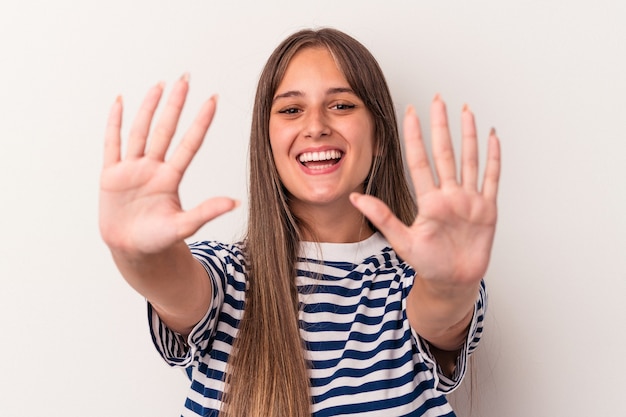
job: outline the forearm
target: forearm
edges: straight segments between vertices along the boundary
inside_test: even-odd
[[[458,351],[466,340],[469,326],[473,317],[474,308],[479,293],[480,283],[463,286],[461,285],[445,288],[433,284],[416,276],[415,281],[408,298],[407,313],[411,326],[425,340],[438,349],[445,351]]]
[[[184,335],[188,334],[196,323],[203,317],[210,303],[212,292],[211,284],[202,265],[194,259],[188,247],[183,241],[160,253],[148,255],[142,254],[134,254],[111,248],[113,258],[122,275],[130,285],[150,302],[163,321],[173,330]]]

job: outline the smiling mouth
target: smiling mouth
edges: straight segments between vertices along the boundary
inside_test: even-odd
[[[310,169],[316,169],[320,170],[328,168],[338,163],[341,158],[342,158],[343,154],[340,150],[328,150],[327,151],[311,152],[306,152],[299,155],[297,159],[301,164]]]

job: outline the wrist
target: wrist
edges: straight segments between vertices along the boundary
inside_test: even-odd
[[[437,280],[425,279],[415,275],[413,286],[417,291],[421,298],[431,300],[432,302],[447,303],[458,305],[464,301],[469,301],[473,302],[476,298],[480,287],[480,280],[476,282],[463,283],[455,282],[448,282]]]
[[[458,350],[466,340],[468,329],[474,314],[475,304],[478,298],[480,283],[468,285],[441,286],[416,277],[408,299],[407,312],[411,325],[420,336],[439,349],[450,351]]]

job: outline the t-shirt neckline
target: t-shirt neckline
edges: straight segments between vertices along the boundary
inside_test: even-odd
[[[376,232],[369,237],[361,241],[352,243],[342,243],[316,242],[304,241],[300,242],[300,256],[307,259],[321,260],[335,262],[359,262],[368,257],[379,253],[389,245],[385,238],[378,232]]]

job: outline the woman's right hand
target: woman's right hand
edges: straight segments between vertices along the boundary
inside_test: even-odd
[[[187,212],[182,209],[178,192],[179,185],[186,170],[202,143],[215,112],[217,97],[211,97],[203,106],[189,129],[168,160],[165,157],[175,131],[188,91],[188,77],[186,73],[174,86],[162,114],[149,134],[155,111],[163,92],[163,83],[152,87],[143,102],[130,130],[126,154],[122,158],[121,143],[122,100],[118,97],[111,110],[106,130],[103,170],[101,174],[99,226],[103,239],[113,252],[133,258],[158,254],[179,243],[196,232],[203,225],[214,218],[235,208],[239,203],[231,198],[219,197],[209,199]]]

